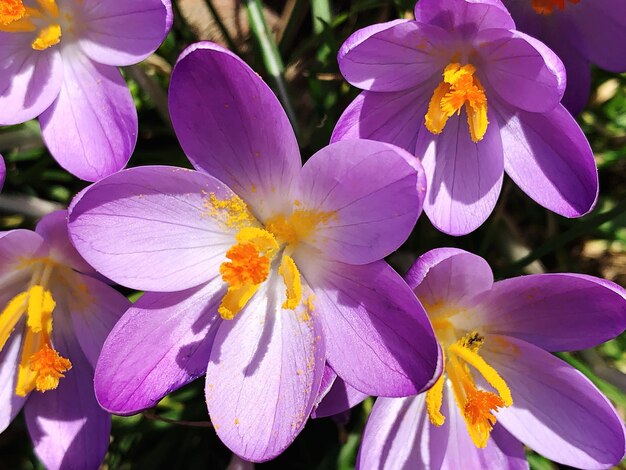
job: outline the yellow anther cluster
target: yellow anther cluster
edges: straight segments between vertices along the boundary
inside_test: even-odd
[[[483,87],[475,75],[476,69],[472,64],[461,65],[457,63],[451,63],[444,69],[443,80],[436,88],[430,101],[427,113],[425,117],[425,124],[427,129],[434,134],[441,134],[449,118],[455,114],[459,114],[464,105],[467,115],[467,119],[471,137],[474,142],[478,142],[483,139],[488,126],[487,111],[487,98]]]

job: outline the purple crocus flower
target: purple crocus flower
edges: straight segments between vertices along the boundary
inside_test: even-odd
[[[626,2],[612,0],[503,0],[515,21],[518,29],[542,41],[558,54],[567,69],[567,86],[562,102],[574,115],[578,114],[587,103],[591,86],[590,79],[590,63],[613,72],[626,72],[626,50],[620,46],[626,43]]]
[[[130,93],[117,67],[138,63],[154,52],[163,40],[172,23],[171,0],[4,0],[0,5],[0,125],[18,124],[39,117],[43,138],[50,152],[61,166],[74,175],[87,181],[94,181],[122,169],[129,160],[137,139],[137,113]]]
[[[415,7],[415,20],[398,20],[371,26],[355,32],[344,44],[339,52],[339,65],[344,76],[352,84],[364,90],[346,110],[335,128],[332,141],[356,138],[367,138],[396,144],[415,154],[422,162],[428,179],[428,193],[423,206],[434,226],[448,234],[464,235],[479,227],[493,210],[501,189],[504,171],[536,202],[561,215],[576,218],[594,207],[598,191],[597,171],[589,144],[576,122],[560,103],[565,87],[565,73],[561,61],[542,43],[516,30],[512,18],[499,0],[420,0]]]
[[[522,443],[551,460],[579,468],[608,468],[618,463],[625,454],[624,428],[620,418],[610,403],[586,377],[550,352],[576,350],[593,347],[618,335],[626,329],[626,292],[616,284],[586,275],[572,274],[546,274],[523,276],[496,282],[486,261],[475,255],[456,249],[435,249],[419,258],[405,278],[428,312],[445,356],[444,374],[427,393],[407,398],[379,398],[375,404],[365,431],[359,458],[359,467],[364,469],[435,468],[449,469],[470,468],[528,468]]]
[[[95,373],[96,395],[102,407],[117,414],[131,414],[155,405],[163,396],[206,373],[206,404],[216,431],[225,444],[246,460],[265,461],[280,454],[302,429],[318,399],[319,392],[337,376],[360,392],[386,396],[405,396],[430,386],[440,360],[437,342],[423,310],[407,285],[381,258],[395,250],[409,235],[421,210],[425,181],[419,163],[405,151],[385,143],[361,140],[337,143],[318,151],[303,167],[294,133],[276,97],[252,69],[227,50],[206,41],[187,48],[173,70],[170,89],[170,109],[175,130],[196,171],[164,166],[130,168],[96,183],[76,200],[70,214],[70,234],[78,250],[104,275],[128,287],[149,291],[123,316],[106,341]]]
[[[94,370],[101,347],[111,328],[130,304],[127,299],[112,288],[94,277],[95,273],[78,254],[69,242],[66,221],[67,211],[59,211],[42,218],[35,232],[23,229],[0,233],[0,432],[4,431],[22,408],[37,455],[48,469],[98,469],[109,445],[110,417],[97,403],[93,389]]]

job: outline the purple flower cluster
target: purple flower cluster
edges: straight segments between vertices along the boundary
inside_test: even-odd
[[[626,291],[615,283],[581,274],[541,274],[496,281],[486,260],[462,250],[442,247],[421,255],[403,279],[383,260],[406,241],[423,209],[436,228],[450,235],[466,235],[481,225],[495,208],[505,171],[526,194],[546,208],[567,217],[578,217],[593,209],[598,193],[597,169],[587,139],[567,108],[578,111],[589,86],[588,73],[575,72],[593,62],[611,70],[626,70],[626,53],[605,46],[626,34],[626,28],[604,0],[418,0],[414,20],[397,20],[364,28],[346,39],[338,61],[346,80],[363,91],[340,117],[330,142],[303,165],[295,134],[275,94],[244,61],[220,46],[205,41],[186,48],[170,76],[169,107],[175,133],[194,170],[167,166],[145,166],[123,170],[136,144],[137,114],[124,80],[115,67],[137,63],[156,50],[173,23],[169,0],[8,0],[0,3],[0,124],[16,124],[39,116],[44,141],[59,164],[78,177],[95,183],[77,195],[68,210],[44,216],[35,230],[0,232],[0,431],[5,430],[22,408],[37,455],[49,469],[95,469],[102,463],[109,441],[111,414],[131,415],[156,405],[166,395],[204,375],[207,411],[218,437],[238,456],[257,463],[276,457],[291,444],[310,418],[342,413],[370,395],[378,396],[363,437],[357,468],[527,468],[523,445],[558,463],[583,468],[609,468],[625,457],[625,427],[612,405],[584,375],[550,353],[591,348],[626,330]],[[111,286],[111,282],[146,293],[133,305]],[[0,189],[6,169],[0,156]]]

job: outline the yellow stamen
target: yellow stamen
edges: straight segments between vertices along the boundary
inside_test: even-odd
[[[283,244],[294,247],[300,242],[305,240],[313,234],[320,224],[328,223],[332,219],[336,218],[336,213],[331,211],[326,212],[304,209],[297,209],[288,216],[281,214],[267,220],[266,225],[267,230],[274,234],[278,241]]]
[[[439,426],[443,425],[445,421],[445,417],[441,412],[441,408],[443,400],[443,389],[445,381],[444,374],[442,374],[434,385],[426,394],[426,404],[430,422],[434,425]]]
[[[302,287],[300,274],[294,261],[290,256],[284,255],[279,269],[279,273],[282,277],[286,288],[286,294],[287,298],[281,307],[284,309],[295,309],[300,303],[302,299]]]
[[[223,280],[230,286],[218,309],[219,314],[225,319],[232,319],[246,304],[256,291],[259,285],[266,280],[269,274],[271,259],[279,247],[273,235],[267,231],[256,227],[245,227],[238,232],[236,236],[237,244],[233,246],[227,251],[226,257],[232,261],[222,263],[220,270]]]
[[[72,366],[71,362],[67,359],[59,355],[57,351],[51,348],[49,344],[45,343],[42,348],[30,357],[29,362],[30,369],[36,374],[35,385],[36,389],[41,392],[49,391],[57,388],[59,383],[60,378],[64,377],[63,373],[69,371]]]
[[[0,3],[0,25],[8,25],[17,21],[23,18],[26,14],[26,9],[23,4],[22,0],[2,0]]]
[[[458,63],[451,63],[444,69],[443,80],[434,91],[425,118],[425,124],[427,129],[434,134],[441,134],[449,118],[455,114],[459,115],[461,110],[465,106],[470,135],[474,142],[478,142],[483,139],[488,126],[487,111],[487,100],[484,88],[475,75],[476,70],[473,65],[467,64],[462,66]]]
[[[450,345],[448,351],[462,359],[469,364],[472,365],[499,394],[503,401],[505,406],[511,406],[512,402],[511,392],[506,383],[499,375],[495,369],[488,365],[484,359],[475,352],[457,343]]]
[[[51,321],[52,316],[51,316],[56,304],[50,292],[39,285],[35,285],[28,290],[28,313],[27,326],[35,333],[41,332],[44,328],[51,330],[51,325],[44,325],[45,322]]]
[[[37,37],[32,43],[32,48],[35,50],[42,51],[47,49],[59,43],[62,35],[61,28],[59,24],[52,24],[40,30],[40,31]]]
[[[553,13],[555,9],[561,10],[565,10],[566,0],[532,0],[532,7],[537,14],[544,15],[549,15]],[[569,2],[574,4],[579,3],[580,0],[568,0]]]
[[[14,297],[8,304],[0,314],[0,351],[2,350],[19,320],[26,311],[28,294],[23,292]]]

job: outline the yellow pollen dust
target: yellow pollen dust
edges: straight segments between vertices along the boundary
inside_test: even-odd
[[[23,18],[26,13],[26,9],[23,4],[22,0],[2,0],[0,3],[0,25],[8,25],[17,21]]]
[[[40,393],[57,388],[60,378],[64,377],[63,373],[71,369],[71,362],[58,354],[52,347],[50,338],[52,333],[52,314],[56,304],[50,291],[40,284],[34,284],[26,291],[15,296],[0,313],[0,352],[21,318],[26,314],[26,323],[15,393],[19,396],[25,396],[36,388]],[[52,269],[48,266],[48,272]]]
[[[280,243],[293,247],[313,234],[318,226],[336,218],[336,213],[331,211],[318,211],[306,209],[298,209],[287,216],[281,214],[267,220],[266,225],[267,230],[274,234]]]
[[[455,114],[460,115],[461,109],[465,106],[470,134],[472,141],[477,142],[483,139],[488,126],[487,111],[487,98],[483,87],[475,75],[476,69],[472,64],[461,65],[457,63],[451,63],[444,69],[443,80],[436,88],[430,101],[427,113],[425,117],[425,124],[427,129],[434,134],[441,134],[449,118]]]
[[[553,13],[555,9],[564,10],[566,5],[566,0],[537,0],[531,0],[532,7],[535,12],[541,15],[549,15]],[[580,0],[567,0],[571,3],[575,4],[579,3]]]
[[[246,204],[239,196],[235,195],[227,199],[219,199],[216,194],[212,192],[205,197],[204,201],[204,205],[208,212],[208,215],[220,221],[229,228],[242,228],[251,225],[254,221],[254,217],[250,212]]]
[[[426,394],[426,406],[430,421],[433,425],[440,426],[446,421],[441,412],[445,375],[449,381],[456,402],[464,418],[468,432],[474,444],[479,448],[485,448],[492,429],[496,421],[495,413],[499,408],[511,406],[513,402],[511,394],[507,384],[500,376],[477,352],[486,340],[478,332],[474,331],[467,334],[457,341],[444,348],[445,356],[445,367],[444,374]],[[496,392],[477,389],[470,366],[483,377]],[[436,330],[439,336],[440,331]]]

